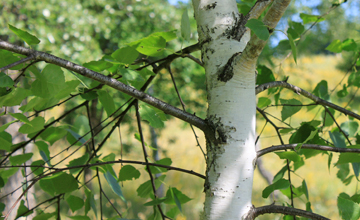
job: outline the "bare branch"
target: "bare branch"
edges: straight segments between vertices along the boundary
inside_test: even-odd
[[[360,153],[360,149],[352,148],[340,148],[328,146],[313,144],[303,144],[301,148],[304,149],[310,149],[324,151],[328,151],[342,153]],[[285,144],[283,145],[275,145],[258,151],[257,153],[257,157],[260,157],[268,153],[270,153],[276,151],[286,150],[288,149],[295,150],[298,144]]]
[[[34,56],[36,60],[43,61],[54,64],[67,69],[73,71],[86,77],[92,79],[116,89],[144,102],[153,106],[163,111],[168,114],[178,118],[191,124],[192,124],[202,130],[207,134],[212,134],[213,132],[209,127],[206,121],[196,116],[181,110],[158,99],[149,95],[130,86],[124,84],[117,80],[86,68],[82,66],[76,64],[69,61],[44,52],[37,51],[23,47],[14,45],[4,41],[0,41],[0,49],[4,49],[10,51],[28,56]],[[208,135],[210,139],[212,135]]]
[[[310,212],[303,210],[290,207],[274,205],[273,204],[271,205],[254,208],[252,211],[252,219],[260,215],[274,213],[279,213],[287,215],[299,216],[307,218],[314,220],[331,220],[323,216]]]
[[[273,1],[274,0],[258,0],[255,4],[250,10],[248,14],[247,13],[248,20],[251,19],[255,19],[259,18],[259,17]]]
[[[322,99],[312,94],[311,93],[289,83],[281,81],[273,81],[275,82],[271,82],[260,85],[256,88],[256,94],[258,94],[263,91],[267,89],[277,87],[281,87],[286,88],[293,91],[298,94],[300,94],[314,101],[314,102],[324,106],[327,106],[345,114],[360,120],[360,115],[359,115],[354,112],[348,110],[332,103]]]

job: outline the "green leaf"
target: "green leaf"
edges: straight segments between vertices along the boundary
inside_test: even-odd
[[[258,73],[256,81],[256,84],[259,85],[266,83],[275,81],[275,78],[271,69],[270,69],[263,65],[259,65],[257,68]]]
[[[0,97],[0,107],[7,106],[13,106],[20,105],[23,100],[27,97],[33,94],[32,93],[30,90],[24,89],[20,87],[14,88],[11,92],[5,95]]]
[[[345,121],[347,122],[343,122],[340,126],[343,131],[347,133],[347,135],[351,137],[355,137],[355,133],[356,134],[359,127],[358,123],[355,121]]]
[[[0,133],[0,150],[10,151],[10,149],[12,145],[12,138],[11,134],[7,133],[9,132],[3,131],[1,132]]]
[[[178,188],[173,187],[169,187],[169,188],[166,193],[166,199],[165,203],[167,204],[174,205],[176,204],[179,207],[180,204],[184,204],[188,202],[192,199],[187,196],[177,189]],[[181,211],[180,207],[179,210]]]
[[[338,53],[342,52],[342,44],[340,40],[336,40],[332,41],[330,45],[325,48],[327,50],[331,52]]]
[[[53,64],[47,64],[41,73],[36,73],[35,76],[36,76],[36,80],[32,83],[31,87],[31,91],[32,91],[34,95],[44,98],[49,98],[53,97],[63,90],[63,89],[67,87],[65,83],[65,78],[64,73],[60,67]]]
[[[21,121],[22,122],[26,123],[30,123],[30,122],[26,116],[24,114],[20,113],[10,113],[11,116]]]
[[[39,182],[40,187],[46,192],[50,194],[51,195],[58,195],[64,193],[68,193],[78,189],[78,183],[76,179],[70,174],[64,173],[65,172],[61,172],[41,179]]]
[[[87,216],[82,216],[78,215],[76,216],[68,216],[68,218],[76,220],[92,220]]]
[[[88,162],[89,156],[86,152],[84,155],[69,162],[69,165],[68,163],[67,167],[71,167],[78,166],[86,164],[87,160]],[[79,172],[82,168],[77,168],[75,169],[70,169],[70,173],[73,174],[75,174]]]
[[[4,187],[5,186],[5,182],[3,178],[0,176],[0,188]],[[1,210],[1,202],[0,204],[0,208]],[[2,211],[0,211],[0,212],[1,212]]]
[[[309,201],[309,197],[308,188],[306,183],[305,180],[303,180],[302,185],[302,189],[308,201]]]
[[[285,166],[274,176],[273,181],[273,182],[277,182],[279,180],[283,178],[287,170],[287,166]]]
[[[356,42],[352,39],[347,39],[343,41],[341,47],[342,45],[342,50],[349,51],[355,51],[357,50],[357,46]]]
[[[328,169],[330,173],[330,168],[333,156],[333,153],[330,153],[328,159]]]
[[[85,203],[85,214],[87,214],[91,207],[91,210],[92,208],[95,214],[96,217],[97,215],[97,211],[95,203],[94,195],[91,191],[86,188],[85,189],[86,198]]]
[[[84,205],[84,200],[76,196],[70,195],[66,200],[66,201],[68,204],[72,212],[76,212],[74,211],[81,209]]]
[[[38,38],[31,34],[26,31],[21,30],[9,24],[8,25],[9,29],[13,32],[19,37],[23,40],[29,45],[35,45],[40,43],[40,40]]]
[[[348,78],[348,84],[349,86],[353,85],[359,88],[360,88],[360,71],[356,72],[352,72]]]
[[[131,165],[126,165],[122,167],[119,173],[119,179],[117,180],[121,181],[132,180],[134,177],[134,179],[138,179],[140,177],[140,173],[136,168]]]
[[[19,132],[25,134],[33,133],[39,131],[43,129],[45,124],[45,119],[43,117],[39,116],[38,116],[28,123],[27,123],[23,125],[19,128]]]
[[[338,165],[350,163],[355,163],[360,162],[360,154],[354,153],[341,153],[337,162],[336,165]]]
[[[286,151],[288,152],[276,152],[274,153],[278,155],[280,159],[286,159],[292,161],[297,162],[301,160],[301,158],[296,152],[290,151]]]
[[[345,164],[340,164],[336,166],[339,168],[339,169],[336,175],[342,182],[345,182],[346,178],[349,174],[350,173],[349,164],[347,163]]]
[[[346,97],[349,93],[347,90],[347,87],[344,83],[343,85],[343,89],[337,92],[337,96],[340,98]]]
[[[24,163],[32,158],[33,154],[34,153],[27,153],[23,154],[14,156],[12,156],[8,159],[10,159],[10,163],[13,165],[19,165]]]
[[[0,87],[10,87],[14,85],[14,81],[9,76],[2,72],[0,72]]]
[[[190,41],[191,31],[190,22],[187,10],[185,10],[182,15],[181,24],[181,35],[186,41]]]
[[[23,200],[21,200],[19,207],[17,211],[17,214],[15,219],[20,218],[18,217],[24,216],[24,217],[29,215],[33,213],[33,209],[32,211],[28,211],[30,210],[24,205],[25,203],[25,201]]]
[[[170,30],[172,31],[162,32],[156,32],[150,35],[152,36],[156,36],[164,38],[166,41],[167,42],[168,42],[177,38],[176,32],[178,31],[176,30]]]
[[[99,72],[100,72],[109,68],[113,66],[113,64],[109,62],[103,60],[100,60],[96,61],[91,61],[83,64],[83,66],[94,71]]]
[[[48,144],[43,141],[39,141],[35,142],[35,144],[38,148],[40,154],[42,158],[45,162],[47,162],[48,165],[51,166],[50,161],[50,153]]]
[[[54,216],[56,213],[42,213],[40,214],[39,214],[32,219],[34,220],[47,220]]]
[[[301,13],[300,12],[300,17],[303,21],[303,24],[311,23],[312,22],[317,22],[315,21],[319,22],[323,21],[326,19],[319,17],[321,16],[312,15]]]
[[[0,59],[0,67],[4,67],[8,65],[16,62],[20,60],[19,55],[20,54],[16,54],[9,51],[0,49],[0,57],[3,59]],[[25,64],[21,64],[11,68],[9,69],[13,70],[19,70],[25,67]]]
[[[139,196],[143,198],[149,197],[147,196],[153,191],[152,189],[152,185],[150,179],[139,186],[137,190],[136,189],[138,196]],[[157,189],[163,182],[166,176],[167,175],[163,175],[155,179],[155,185]]]
[[[59,127],[50,127],[45,130],[45,131],[40,134],[40,137],[44,140],[50,143],[50,145],[53,145],[54,143],[62,138],[68,134],[66,133],[68,133],[66,129]]]
[[[121,63],[126,64],[131,64],[136,60],[139,55],[139,53],[136,49],[136,48],[131,46],[127,46],[118,49],[110,55],[114,58],[114,59]]]
[[[273,191],[281,189],[286,189],[290,187],[290,185],[289,181],[284,179],[281,179],[268,186],[263,190],[262,195],[263,198],[268,198],[268,197]]]
[[[157,198],[153,200],[144,204],[144,206],[154,206],[158,205],[162,203],[167,199],[165,198]]]
[[[31,167],[31,171],[36,175],[41,175],[43,173],[44,169],[45,168],[41,166],[45,166],[43,165],[46,163],[42,160],[37,160],[33,162],[32,161],[31,166],[40,166],[40,167]]]
[[[343,136],[340,132],[336,131],[332,132],[329,131],[329,135],[334,145],[338,148],[346,148],[346,146],[345,141]]]
[[[114,193],[118,195],[123,201],[126,201],[123,195],[121,188],[119,184],[112,174],[108,171],[104,174],[104,176]]]
[[[163,50],[166,46],[166,40],[161,36],[157,36],[151,35],[147,37],[135,42],[130,43],[129,46],[136,46],[136,50],[141,53],[148,56],[160,56],[163,51]]]
[[[115,112],[115,105],[113,99],[107,91],[103,90],[98,90],[97,92],[99,96],[99,100],[100,102],[104,108],[108,116],[109,118],[111,114]]]
[[[271,100],[269,98],[265,97],[261,97],[258,99],[257,106],[259,108],[263,108],[271,104]]]
[[[296,46],[294,42],[293,36],[289,33],[289,32],[288,30],[288,35],[287,35],[288,37],[292,52],[292,53],[295,63],[297,63],[296,59],[297,57],[297,50]]]
[[[301,110],[302,106],[301,107],[302,103],[301,102],[295,99],[291,99],[287,100],[283,99],[280,99],[281,104],[288,105],[300,105],[298,106],[283,106],[281,113],[282,121],[284,121],[288,118],[295,114],[296,113]]]
[[[140,112],[142,119],[148,121],[151,127],[152,126],[154,128],[162,128],[164,127],[164,123],[161,117],[158,112],[157,112],[152,108],[145,105],[141,105]]]
[[[153,174],[161,173],[163,172],[167,172],[167,169],[165,168],[153,166],[150,166],[150,169]],[[165,158],[161,159],[157,161],[156,160],[156,164],[165,165],[170,166],[172,164],[172,160],[169,158]]]
[[[329,101],[330,97],[329,93],[328,92],[328,87],[327,82],[326,80],[322,80],[322,81],[318,83],[313,92],[313,94],[317,96],[322,99]]]
[[[338,197],[337,201],[337,205],[339,210],[339,214],[343,220],[358,220],[360,217],[360,205],[347,198],[343,195],[345,193],[341,193]]]
[[[262,40],[266,41],[269,37],[270,36],[268,28],[266,27],[262,21],[255,19],[252,19],[248,20],[245,26],[251,29],[255,34],[258,37]]]
[[[333,125],[334,121],[331,116],[332,114],[334,117],[335,111],[336,110],[329,108],[328,111],[326,111],[324,110],[321,115],[324,122],[324,125],[325,127]],[[331,115],[329,113],[330,111]]]

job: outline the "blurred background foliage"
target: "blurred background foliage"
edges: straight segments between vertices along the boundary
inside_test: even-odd
[[[192,9],[185,3],[171,4],[166,0],[52,0],[46,1],[22,0],[0,1],[0,39],[23,44],[6,26],[10,24],[26,30],[40,38],[41,43],[33,49],[50,52],[55,55],[81,64],[98,59],[131,42],[157,32],[176,30],[179,40],[171,41],[161,58],[196,42],[197,38],[195,21],[192,17]],[[360,21],[359,13],[360,9],[359,2],[352,0],[331,11],[324,21],[313,27],[301,40],[298,45],[298,52],[301,57],[296,65],[290,60],[283,61],[283,58],[292,50],[286,41],[287,37],[280,31],[271,36],[270,42],[259,60],[272,68],[278,80],[290,75],[289,82],[310,91],[325,77],[328,81],[330,89],[335,87],[351,66],[353,55],[348,52],[336,55],[324,49],[334,40],[338,39],[342,41],[348,38],[359,39]],[[172,165],[204,173],[204,159],[191,132],[182,122],[172,119],[167,122],[164,131],[157,130],[160,157],[170,157],[173,161]],[[206,106],[205,80],[203,68],[188,59],[177,59],[171,66],[181,96],[189,112],[194,113],[201,117],[206,118]],[[310,162],[303,177],[308,181],[310,191],[314,193],[313,209],[327,216],[337,216],[336,209],[327,208],[335,202],[337,194],[334,189],[339,189],[343,183],[327,174],[326,159],[319,156],[311,161],[322,161],[326,168],[314,169],[317,164]],[[202,190],[203,181],[191,176],[170,171],[167,176],[168,184],[176,187],[194,200],[184,205],[184,216],[180,215],[177,219],[197,219],[202,208],[203,197]],[[293,1],[277,29],[286,30],[289,21],[301,22],[300,13],[321,15],[328,12],[332,4],[328,1]],[[128,217],[146,219],[152,210],[143,206],[144,200],[136,195],[136,186],[147,180],[143,174],[142,178],[129,183],[124,182],[124,194],[128,201],[121,211],[128,213]],[[162,70],[152,86],[154,96],[164,100],[170,104],[181,107],[172,84],[171,78],[166,70]],[[138,143],[131,132],[134,128],[132,123],[122,126],[124,149],[124,158],[139,158],[141,153]],[[184,10],[188,10],[192,27],[192,37],[189,43],[180,38],[180,26],[181,16]],[[263,204],[271,200],[264,201],[261,197],[261,192],[267,184],[256,174],[254,182],[254,205]],[[119,137],[111,137],[104,154],[114,152],[119,158],[120,150]],[[335,98],[334,102],[343,104],[349,101],[349,97],[353,97],[350,104],[354,107],[359,107],[359,97],[356,90],[351,90],[349,95],[344,99]],[[282,166],[281,162],[275,156],[268,156],[264,159],[266,164],[272,164],[268,168],[274,175]],[[265,130],[261,145],[268,146],[277,143],[270,130]],[[315,111],[302,111],[296,116],[307,121],[320,115]],[[78,102],[52,110],[52,115],[58,115]],[[67,123],[76,125],[85,132],[88,128],[82,126],[81,117]],[[116,98],[117,106],[124,102],[125,97],[119,93],[110,95]],[[104,215],[112,217],[112,207],[106,206]],[[114,195],[110,198],[116,203],[123,203]],[[103,112],[98,105],[99,118],[104,118]],[[201,133],[197,131],[201,143],[205,142]],[[85,83],[94,87],[89,80],[81,78]],[[150,138],[150,128],[145,131]],[[275,109],[274,114],[279,113],[280,109]],[[75,114],[82,114],[78,110]],[[275,217],[266,217],[267,220]],[[64,208],[64,213],[69,212]],[[195,56],[200,57],[199,52]],[[250,3],[255,1],[244,1]]]

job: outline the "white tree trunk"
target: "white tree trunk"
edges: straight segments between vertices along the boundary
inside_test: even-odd
[[[205,185],[205,191],[206,195],[203,218],[212,220],[225,219],[242,219],[247,215],[252,205],[251,200],[254,168],[256,159],[255,144],[255,116],[256,110],[255,87],[255,61],[244,58],[240,55],[250,38],[250,30],[244,30],[240,37],[233,31],[237,31],[242,17],[238,12],[236,1],[232,0],[193,0],[195,16],[198,26],[199,40],[202,50],[202,58],[206,72],[208,99],[208,120],[212,122],[219,134],[218,140],[222,139],[221,143],[211,143],[208,139],[207,148],[207,179]]]

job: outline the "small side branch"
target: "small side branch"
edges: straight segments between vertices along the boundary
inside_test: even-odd
[[[314,102],[324,106],[327,106],[345,114],[345,115],[349,115],[359,120],[360,120],[360,115],[341,107],[332,103],[322,99],[312,94],[311,93],[289,83],[281,81],[273,81],[275,82],[271,82],[260,85],[256,88],[256,94],[258,94],[263,91],[267,89],[277,87],[281,87],[286,88],[293,91],[297,94],[301,94],[301,95],[310,99],[314,101]]]
[[[0,72],[4,71],[11,68],[26,62],[34,59],[35,57],[31,55],[27,57],[15,62],[8,65],[4,67],[0,68]]]
[[[274,213],[280,213],[286,215],[300,216],[314,220],[330,220],[330,219],[323,216],[299,209],[294,208],[290,207],[274,205],[267,205],[269,206],[264,206],[255,208],[250,212],[252,212],[251,215],[252,219],[260,215]]]
[[[304,149],[310,149],[324,151],[328,151],[342,153],[360,153],[360,149],[352,148],[340,148],[328,146],[313,144],[303,144],[301,148]],[[266,148],[258,151],[257,153],[257,157],[260,157],[266,154],[277,151],[286,150],[288,149],[295,150],[298,144],[285,144],[283,145],[277,145]]]

